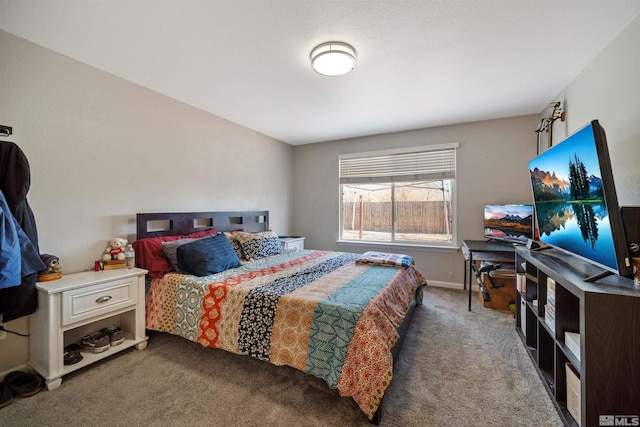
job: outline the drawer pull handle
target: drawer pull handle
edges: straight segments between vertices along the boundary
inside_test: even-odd
[[[99,303],[104,303],[112,299],[112,296],[108,295],[107,296],[103,296],[95,300],[97,301],[94,302]]]

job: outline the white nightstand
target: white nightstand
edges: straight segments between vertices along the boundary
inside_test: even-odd
[[[140,350],[146,348],[148,338],[145,334],[145,278],[146,270],[136,268],[131,270],[122,269],[101,271],[90,271],[65,275],[59,280],[37,283],[38,310],[30,316],[30,356],[29,365],[44,377],[48,389],[53,390],[61,386],[62,376],[133,346]],[[63,356],[65,346],[80,342],[83,336],[112,325],[120,326],[125,335],[125,341],[119,345],[111,347],[106,351],[97,354],[82,352],[83,360],[71,365],[64,365]]]
[[[304,243],[305,237],[297,236],[285,236],[279,238],[282,243],[285,251],[288,250],[300,249],[300,250],[304,249]]]

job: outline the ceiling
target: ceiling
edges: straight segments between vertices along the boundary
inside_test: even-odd
[[[341,0],[90,0],[0,0],[0,29],[13,34],[183,102],[292,145],[303,144],[481,120],[540,113],[640,12],[640,0]],[[313,47],[325,41],[344,41],[356,47],[357,61],[354,70],[342,77],[324,77],[312,71],[308,57]]]

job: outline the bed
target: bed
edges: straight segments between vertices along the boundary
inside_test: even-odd
[[[137,214],[137,239],[134,243],[137,265],[148,270],[146,301],[146,327],[150,330],[174,334],[202,345],[252,357],[277,365],[287,365],[322,379],[342,396],[352,397],[366,416],[374,423],[380,422],[382,400],[393,375],[393,361],[398,355],[415,306],[421,304],[425,279],[415,266],[412,258],[405,255],[368,252],[364,254],[311,250],[284,251],[276,234],[269,230],[269,211],[236,212],[147,213]]]

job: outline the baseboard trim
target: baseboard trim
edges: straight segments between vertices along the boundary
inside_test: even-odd
[[[431,280],[427,280],[428,286],[460,290],[465,290],[465,289],[462,283],[448,282],[439,281]],[[477,283],[472,282],[472,286],[471,287],[472,291],[477,291],[478,289]]]

